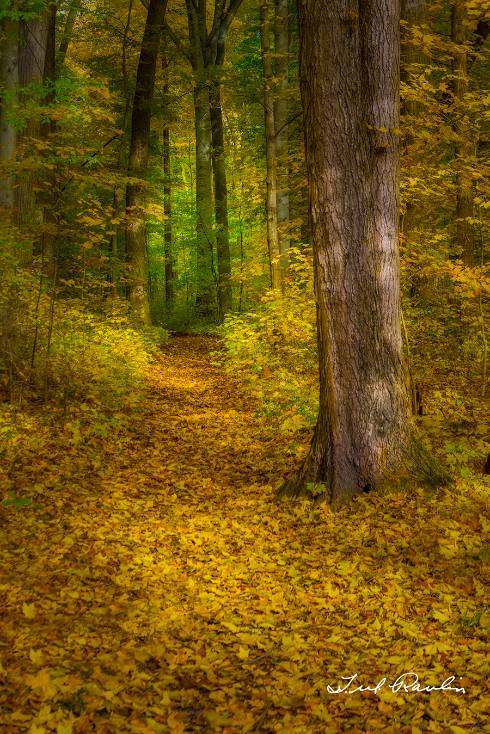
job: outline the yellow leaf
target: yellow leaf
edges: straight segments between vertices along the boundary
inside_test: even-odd
[[[46,730],[44,726],[38,726],[37,724],[33,723],[29,729],[27,734],[46,734]]]
[[[43,655],[42,651],[38,650],[35,650],[31,648],[30,651],[29,656],[32,662],[36,665],[42,665],[43,663]]]
[[[54,696],[56,692],[56,688],[51,683],[49,672],[47,669],[40,670],[36,675],[26,675],[26,681],[29,686],[34,689],[40,689],[45,698],[50,698]]]
[[[448,623],[446,622],[450,621],[451,615],[446,612],[444,612],[436,610],[432,614],[433,618],[443,623]]]
[[[169,731],[173,734],[185,734],[185,729],[184,724],[181,720],[176,713],[173,713],[168,716],[167,720],[167,724],[169,728]]]
[[[34,604],[31,604],[23,603],[22,608],[23,613],[26,618],[29,619],[34,619],[36,615],[36,609]]]
[[[56,734],[73,734],[72,724],[70,723],[59,723],[57,727]]]
[[[230,631],[234,633],[239,632],[240,630],[241,629],[232,622],[222,622],[222,626],[223,626]]]
[[[238,657],[242,660],[244,660],[248,659],[249,655],[249,648],[245,646],[240,645],[238,651]]]

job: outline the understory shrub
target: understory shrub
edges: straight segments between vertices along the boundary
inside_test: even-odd
[[[288,286],[287,298],[278,297],[274,292],[266,293],[260,305],[254,312],[228,315],[222,328],[225,349],[224,368],[231,375],[239,374],[249,392],[261,401],[260,412],[265,415],[278,417],[281,429],[290,433],[314,425],[318,403],[318,374],[316,344],[315,309],[311,280],[307,275],[312,269],[306,258],[297,256],[292,268],[294,279]]]

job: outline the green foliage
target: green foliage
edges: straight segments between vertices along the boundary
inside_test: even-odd
[[[15,403],[30,394],[43,396],[45,401],[66,405],[73,402],[94,404],[111,408],[131,403],[142,383],[144,370],[158,345],[167,338],[163,329],[138,332],[130,324],[125,312],[125,306],[117,301],[100,302],[97,309],[76,298],[58,300],[55,290],[46,291],[33,274],[19,269],[11,271],[11,277],[0,293],[0,309],[2,320],[0,339],[0,373],[3,377],[4,389]]]
[[[311,281],[308,277],[311,267],[308,257],[296,253],[294,263],[291,268],[291,277],[286,298],[278,297],[272,292],[266,294],[257,310],[242,315],[236,314],[228,316],[223,327],[224,344],[226,353],[225,368],[230,374],[240,374],[250,392],[261,401],[261,412],[267,416],[281,416],[280,427],[284,432],[293,432],[311,426],[316,418],[318,391],[314,304]]]

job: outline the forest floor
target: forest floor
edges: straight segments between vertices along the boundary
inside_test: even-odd
[[[214,364],[211,354],[217,341],[204,337],[172,338],[149,370],[144,403],[135,409],[125,429],[105,438],[99,447],[53,443],[52,454],[17,470],[16,485],[28,495],[30,483],[36,489],[34,506],[0,506],[0,734],[131,734],[157,734],[195,732],[281,732],[285,734],[380,732],[490,732],[488,633],[490,628],[488,487],[460,483],[439,491],[413,490],[364,495],[336,514],[305,501],[277,503],[274,490],[301,455],[257,410],[257,404]],[[467,692],[398,690],[389,687],[401,674],[418,673],[421,685],[439,686],[450,676],[457,676],[451,685]],[[377,692],[331,693],[326,686],[340,687],[341,677],[357,675],[356,684],[373,687],[385,677]]]

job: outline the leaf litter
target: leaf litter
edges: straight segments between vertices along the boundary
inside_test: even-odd
[[[87,445],[54,442],[37,478],[34,467],[21,467],[16,481],[36,483],[35,504],[21,508],[7,504],[0,508],[1,593],[0,682],[0,731],[4,734],[154,734],[204,732],[280,732],[285,734],[463,732],[490,732],[488,634],[490,627],[488,486],[460,482],[434,494],[421,489],[360,496],[339,512],[303,501],[279,504],[274,494],[283,477],[293,470],[308,446],[296,444],[257,412],[257,402],[243,393],[238,382],[212,364],[213,340],[205,337],[173,338],[148,370],[144,404],[132,412],[125,429],[105,438],[97,461],[87,461]],[[418,674],[421,684],[438,686],[451,675],[465,691],[394,692],[387,685],[409,671]],[[326,687],[341,688],[343,676],[355,676],[357,685],[374,686],[384,677],[388,682],[377,692],[331,694]]]

